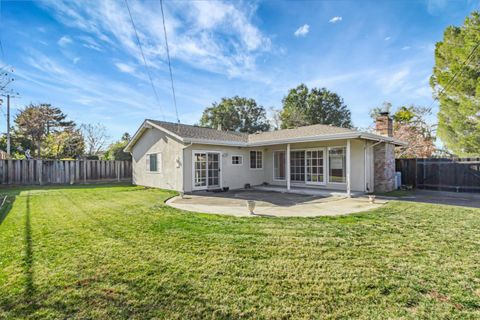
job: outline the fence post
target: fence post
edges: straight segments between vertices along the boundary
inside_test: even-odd
[[[120,182],[120,163],[117,161],[115,161],[117,174],[117,181]]]
[[[42,177],[43,175],[43,165],[42,160],[37,160],[37,172],[39,184],[42,185],[43,183]]]
[[[86,184],[87,174],[87,159],[84,159],[83,161],[84,167],[83,165],[84,169],[83,171],[84,175],[83,175],[84,177],[84,184]]]

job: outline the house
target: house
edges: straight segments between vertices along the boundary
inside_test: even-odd
[[[282,187],[288,191],[297,188],[313,188],[342,191],[349,195],[353,192],[383,192],[393,190],[395,170],[394,148],[404,144],[393,138],[392,120],[387,113],[383,113],[376,120],[376,134],[326,125],[314,125],[282,130],[249,134],[153,120],[145,120],[124,150],[132,154],[133,168],[133,184],[188,192],[221,188],[240,189],[247,185],[254,186],[265,184]]]

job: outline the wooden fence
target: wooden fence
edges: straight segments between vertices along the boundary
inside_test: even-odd
[[[113,181],[130,181],[132,177],[132,168],[131,161],[82,160],[0,160],[0,184],[22,185],[47,184],[81,184]]]
[[[396,159],[396,171],[400,171],[402,175],[402,184],[414,186],[414,188],[463,192],[480,192],[480,158],[439,159],[437,158],[428,158],[426,159]]]

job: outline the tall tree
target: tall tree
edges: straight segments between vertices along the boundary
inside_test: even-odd
[[[131,137],[129,133],[124,133],[119,141],[116,142],[110,145],[105,155],[105,158],[109,160],[130,160],[132,159],[131,154],[124,151],[124,149],[128,143],[131,139]]]
[[[443,41],[437,43],[435,51],[435,64],[430,83],[440,104],[438,115],[438,135],[447,147],[459,156],[480,156],[480,48],[476,46],[480,43],[480,13],[475,11],[465,21],[462,27],[450,26],[445,30]]]
[[[52,133],[58,133],[66,130],[70,130],[75,127],[75,123],[72,121],[66,121],[67,115],[62,112],[59,108],[53,107],[49,104],[44,104],[36,105],[30,104],[20,111],[17,115],[14,121],[17,135],[22,136],[30,140],[37,157],[41,157],[42,144],[48,135]]]
[[[266,116],[266,112],[263,106],[257,104],[255,100],[237,96],[230,98],[224,98],[218,103],[213,103],[212,106],[205,109],[200,120],[199,125],[216,129],[220,127],[224,130],[234,131],[248,133],[254,133],[258,131],[265,131],[269,130],[270,126]]]
[[[319,124],[324,124],[350,128],[352,127],[351,114],[348,108],[344,103],[343,99],[339,95],[324,88],[312,88],[310,91],[306,85],[302,84],[290,90],[288,94],[282,101],[283,105],[283,109],[280,115],[282,124],[282,128],[291,128],[308,125]]]
[[[105,126],[99,123],[96,124],[85,124],[81,125],[82,132],[85,139],[86,147],[86,151],[89,156],[95,156],[106,146],[108,138],[107,131]]]
[[[435,126],[429,123],[428,118],[432,113],[431,109],[425,107],[412,105],[410,106],[400,106],[393,114],[393,137],[408,144],[404,147],[395,148],[395,154],[397,158],[424,158],[432,156],[436,150],[435,143]],[[391,103],[385,102],[382,107],[373,108],[370,113],[371,117],[374,119],[378,116],[380,112],[390,112],[392,108]]]
[[[42,153],[42,157],[49,158],[57,159],[68,158],[75,158],[83,155],[85,147],[85,142],[81,130],[77,128],[73,128],[58,132],[52,133],[46,136]]]

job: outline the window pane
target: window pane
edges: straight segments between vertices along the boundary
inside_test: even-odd
[[[342,148],[333,148],[329,150],[329,181],[336,183],[345,183],[345,169],[346,165],[345,148],[341,147]]]
[[[155,172],[157,171],[157,154],[150,154],[150,171]]]
[[[250,151],[250,168],[255,169],[260,169],[263,167],[263,163],[262,159],[263,153],[262,151]]]
[[[250,168],[256,168],[256,152],[254,151],[250,151]]]
[[[286,158],[285,160],[286,155],[284,151],[278,151],[274,152],[274,179],[279,180],[285,180],[285,166]]]

